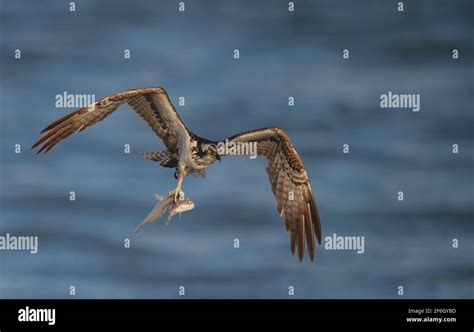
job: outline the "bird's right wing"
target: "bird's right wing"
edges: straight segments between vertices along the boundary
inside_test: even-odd
[[[54,122],[44,129],[41,136],[32,147],[32,149],[39,146],[37,153],[41,152],[46,153],[62,140],[75,133],[82,131],[86,128],[102,120],[111,114],[120,106],[125,103],[131,106],[132,109],[145,120],[157,136],[163,140],[169,151],[177,152],[179,140],[187,137],[188,131],[172,104],[166,92],[163,88],[143,88],[121,92],[111,96],[106,97],[87,107],[82,108],[63,117]]]
[[[321,229],[320,220],[311,185],[305,168],[301,159],[286,132],[278,128],[264,128],[241,133],[227,139],[232,143],[244,142],[257,144],[257,155],[266,157],[268,161],[267,171],[280,216],[284,217],[286,229],[291,232],[291,250],[293,255],[297,246],[299,259],[303,259],[306,241],[310,259],[314,260],[315,250],[314,234],[321,244]]]

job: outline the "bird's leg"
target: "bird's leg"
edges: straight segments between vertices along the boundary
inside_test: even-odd
[[[181,172],[178,177],[178,183],[176,189],[174,191],[174,202],[177,202],[179,198],[180,194],[182,190],[182,183],[184,176],[181,175]]]
[[[186,175],[185,168],[181,166],[179,166],[178,171],[178,175],[177,179],[178,181],[176,189],[174,191],[174,202],[177,202],[180,194],[182,190],[182,184],[183,180]]]

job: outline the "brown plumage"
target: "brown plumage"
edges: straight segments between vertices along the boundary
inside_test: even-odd
[[[146,121],[156,135],[161,138],[170,152],[177,152],[178,135],[187,129],[186,128],[173,106],[165,90],[161,88],[143,88],[122,92],[102,99],[88,107],[84,107],[61,118],[49,125],[42,131],[42,135],[35,143],[32,148],[40,146],[37,153],[43,152],[46,153],[62,140],[74,133],[82,131],[86,128],[102,120],[118,109],[117,108],[123,104],[129,104],[134,111]]]
[[[264,156],[268,159],[267,171],[280,216],[284,217],[286,230],[291,232],[290,242],[293,255],[298,248],[298,256],[301,261],[304,257],[305,241],[309,252],[310,259],[313,260],[315,255],[315,245],[314,236],[315,232],[319,245],[321,241],[321,228],[318,210],[314,198],[310,182],[302,161],[287,134],[281,128],[263,128],[238,134],[229,138],[230,142],[257,142],[257,155]]]
[[[143,88],[122,92],[102,99],[88,107],[82,108],[63,117],[46,127],[32,148],[38,147],[37,153],[47,152],[62,140],[102,120],[119,108],[122,104],[127,104],[146,121],[155,134],[162,139],[166,147],[165,150],[144,153],[144,157],[151,160],[159,161],[161,166],[177,168],[178,185],[174,192],[181,193],[181,183],[186,173],[200,176],[204,176],[206,168],[216,160],[220,160],[219,154],[209,146],[219,143],[198,136],[189,131],[181,120],[164,89],[160,88]],[[300,262],[303,258],[306,246],[312,261],[315,255],[315,233],[319,245],[321,241],[321,229],[319,216],[308,176],[301,159],[286,133],[280,128],[264,128],[238,134],[229,138],[230,142],[257,142],[257,155],[264,156],[268,159],[267,171],[280,216],[284,218],[286,230],[290,232],[291,253],[297,251]]]

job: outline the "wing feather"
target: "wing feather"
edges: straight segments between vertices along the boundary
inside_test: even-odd
[[[299,259],[301,262],[304,256],[304,252],[305,248],[304,247],[305,241],[304,220],[304,215],[300,215],[300,219],[296,221],[296,231],[297,237],[296,235]]]
[[[55,121],[49,125],[41,132],[42,134],[32,147],[33,149],[39,146],[37,153],[43,152],[45,153],[51,149],[62,140],[75,133],[82,131],[107,117],[124,104],[128,104],[139,116],[145,120],[156,135],[163,140],[167,148],[171,151],[176,152],[179,140],[185,137],[189,134],[187,129],[174,108],[165,90],[161,88],[144,88],[125,91],[102,99],[93,104],[73,112]]]
[[[242,133],[229,138],[229,142],[257,142],[257,155],[264,156],[268,159],[267,171],[272,190],[275,197],[278,213],[284,218],[286,230],[290,232],[290,247],[293,255],[297,249],[300,262],[303,258],[306,244],[310,259],[314,261],[315,251],[315,234],[319,244],[321,243],[321,228],[319,215],[308,176],[301,159],[288,136],[284,131],[278,128],[263,128]]]
[[[315,248],[314,239],[314,226],[312,221],[309,203],[306,203],[306,211],[304,215],[305,233],[306,242],[308,250],[310,257],[311,260],[314,260],[314,246]]]

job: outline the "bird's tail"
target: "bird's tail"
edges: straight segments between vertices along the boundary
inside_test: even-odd
[[[141,153],[144,158],[150,160],[158,162],[160,162],[160,166],[172,168],[177,167],[177,161],[174,154],[165,149],[165,150],[146,152]]]

